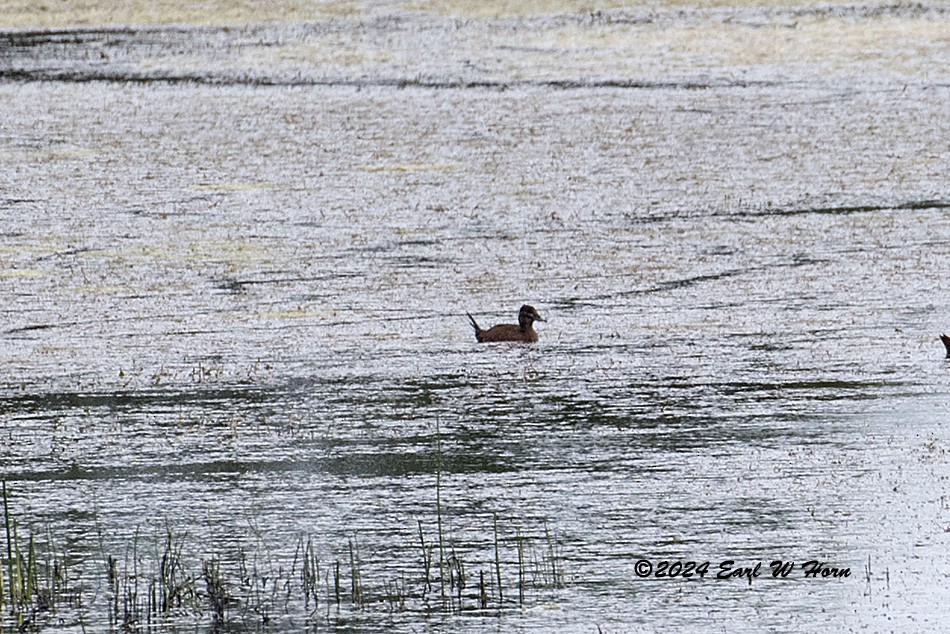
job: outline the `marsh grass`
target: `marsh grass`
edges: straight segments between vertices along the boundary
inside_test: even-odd
[[[304,600],[304,607],[307,612],[311,611],[311,604],[314,612],[319,608],[320,602],[320,564],[318,555],[312,539],[308,538],[305,546],[303,550],[303,559],[301,584]]]
[[[2,568],[6,575],[0,573],[0,625],[8,618],[19,631],[39,628],[52,615],[61,609],[81,607],[82,596],[79,587],[71,585],[69,570],[63,558],[55,546],[51,531],[47,530],[45,543],[41,543],[31,531],[21,539],[19,524],[11,514],[6,482],[2,481],[2,486],[5,557]]]
[[[226,612],[230,599],[227,585],[220,572],[220,560],[214,556],[202,562],[202,573],[214,624],[226,622]]]
[[[350,597],[352,605],[359,608],[363,607],[364,599],[363,594],[362,577],[358,553],[352,538],[349,542],[350,574],[350,581],[351,593]]]
[[[363,553],[357,534],[351,535],[336,556],[326,555],[326,541],[302,535],[290,549],[273,544],[271,538],[252,526],[247,544],[228,556],[204,550],[198,540],[167,525],[161,531],[150,535],[137,528],[119,555],[107,552],[100,534],[98,546],[73,554],[62,552],[48,528],[45,540],[38,540],[32,532],[20,529],[3,482],[5,540],[0,587],[0,630],[38,631],[48,627],[105,623],[115,630],[140,631],[184,624],[205,624],[217,629],[236,624],[256,627],[282,623],[330,624],[349,620],[361,613],[459,614],[467,611],[501,615],[505,610],[522,608],[538,594],[565,586],[564,563],[555,537],[546,524],[529,538],[521,526],[492,514],[481,533],[462,539],[445,529],[440,491],[436,491],[437,515],[429,525],[422,517],[416,521],[420,556],[404,563],[391,553]]]
[[[163,539],[154,545],[156,549],[151,557],[146,557],[140,550],[141,533],[137,530],[124,558],[120,560],[110,554],[106,556],[106,571],[109,602],[109,625],[126,630],[157,624],[171,617],[194,617],[202,614],[205,609],[205,597],[199,590],[197,582],[201,575],[191,571],[184,557],[185,537],[178,535],[168,526]],[[208,601],[214,613],[216,596]]]

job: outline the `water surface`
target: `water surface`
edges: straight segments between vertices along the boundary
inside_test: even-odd
[[[0,70],[0,286],[2,290],[0,466],[21,537],[29,532],[67,566],[80,601],[37,619],[77,630],[109,626],[108,556],[116,557],[126,593],[137,566],[154,576],[170,530],[203,607],[175,610],[158,621],[167,630],[212,628],[201,561],[218,561],[230,596],[226,627],[239,631],[267,629],[654,631],[788,631],[820,622],[836,629],[931,630],[946,617],[949,369],[937,334],[950,328],[950,302],[942,291],[950,240],[947,46],[931,34],[948,19],[939,4],[865,8],[846,15],[795,8],[663,9],[639,22],[628,12],[489,18],[407,12],[229,29],[190,26],[9,32]],[[839,59],[817,48],[796,65],[728,56],[692,66],[688,56],[647,56],[653,67],[616,53],[651,30],[726,33],[737,15],[747,34],[783,27],[791,14],[816,32],[846,20],[866,53]],[[545,315],[537,346],[476,345],[465,312],[487,325],[512,319],[525,301]],[[639,560],[762,564],[761,577],[723,580],[639,578]],[[467,578],[461,602],[442,602],[436,569],[425,586],[427,555],[438,569],[440,522],[443,553]],[[881,28],[912,32],[921,55],[898,65],[875,57]],[[303,600],[302,552],[308,541],[321,566],[317,608]],[[334,598],[334,564],[350,585],[352,551],[358,560],[364,601]],[[799,565],[812,559],[851,573],[846,577],[806,578]],[[339,38],[361,54],[353,59],[320,57]],[[466,42],[469,58],[421,54],[428,41],[436,52]],[[799,564],[787,579],[773,579],[767,567],[775,559]],[[490,588],[486,607],[479,601],[479,575]]]

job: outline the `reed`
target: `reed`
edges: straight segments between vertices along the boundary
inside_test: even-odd
[[[301,582],[305,608],[309,613],[311,602],[313,605],[312,612],[316,612],[319,607],[319,598],[320,566],[318,557],[312,540],[308,538],[304,551],[303,558],[302,577]]]
[[[558,546],[549,529],[547,522],[544,525],[545,542],[547,548],[542,557],[542,578],[547,580],[548,586],[552,588],[563,588],[565,585],[565,575]]]
[[[4,585],[0,574],[0,608],[5,612],[7,608],[5,596],[8,600],[10,615],[14,617],[18,628],[24,630],[36,623],[41,614],[50,611],[52,599],[48,590],[53,582],[49,567],[45,566],[46,587],[40,588],[39,583],[40,571],[36,540],[31,532],[26,539],[25,550],[21,544],[18,521],[10,514],[9,498],[6,481],[1,481],[0,488],[3,500],[4,524],[5,532],[7,581]]]
[[[2,482],[2,490],[4,517],[4,521],[6,540],[8,584],[10,596],[10,603],[12,607],[16,605],[14,585],[13,570],[12,542],[11,521],[9,511],[7,489],[5,479]],[[0,607],[3,607],[3,594],[0,592]]]
[[[498,602],[500,606],[504,601],[501,571],[501,563],[499,547],[498,530],[498,520],[497,513],[493,513],[494,555],[495,553],[495,568],[498,592]]]
[[[363,608],[363,590],[360,566],[357,550],[352,539],[349,542],[350,568],[351,590],[351,602],[354,607]]]
[[[432,547],[426,544],[423,528],[423,524],[421,520],[417,520],[419,538],[422,551],[422,562],[424,575],[424,579],[421,593],[424,601],[425,601],[432,588],[431,579],[431,570],[433,551]]]
[[[164,628],[171,623],[209,624],[214,630],[241,627],[264,627],[283,619],[285,623],[350,622],[350,614],[381,609],[389,613],[448,614],[490,610],[501,616],[507,608],[528,606],[533,593],[555,590],[565,585],[565,568],[556,537],[548,525],[532,532],[510,520],[502,521],[495,512],[486,518],[484,529],[461,537],[446,531],[442,494],[442,448],[438,438],[433,536],[427,533],[424,518],[416,519],[419,552],[413,544],[411,563],[394,578],[387,573],[382,578],[365,565],[358,534],[346,538],[342,557],[321,559],[319,545],[329,541],[301,535],[289,552],[267,541],[271,537],[251,525],[248,543],[228,558],[203,547],[169,525],[152,536],[136,528],[121,551],[108,553],[99,534],[101,558],[94,556],[65,563],[71,555],[56,546],[52,531],[47,528],[45,541],[19,529],[8,487],[2,483],[6,555],[0,573],[0,627],[42,629],[44,622],[81,626],[107,619],[110,629],[128,631]],[[384,570],[402,566],[388,554],[383,554]],[[429,605],[438,583],[440,600]],[[380,561],[377,552],[368,561]],[[90,585],[72,584],[79,579]]]
[[[452,596],[453,600],[457,600],[458,611],[462,611],[463,593],[466,586],[465,567],[461,558],[452,546],[447,562],[447,567],[449,574],[449,585],[450,591],[454,591]]]
[[[205,584],[209,604],[211,608],[213,623],[218,624],[226,622],[226,611],[230,598],[225,581],[221,575],[219,558],[212,557],[202,562],[202,574]]]
[[[520,527],[517,530],[516,544],[517,542],[518,564],[518,594],[519,598],[518,603],[519,607],[523,607],[525,603],[525,570],[524,547],[524,542]]]
[[[44,577],[45,583],[42,588],[38,588],[37,593],[38,607],[42,610],[56,611],[60,602],[71,596],[68,570],[65,558],[58,556],[51,529],[47,526],[44,566],[45,573]]]
[[[441,490],[442,470],[442,456],[440,426],[438,417],[436,420],[436,445],[437,453],[436,476],[436,507],[437,523],[439,558],[439,572],[441,596],[444,604],[447,596],[444,580],[445,578],[445,550],[442,517]]]
[[[182,550],[184,542],[180,539],[176,540],[172,529],[168,526],[166,533],[164,551],[161,557],[157,582],[160,599],[160,612],[165,613],[178,609],[197,609],[199,603],[195,575],[189,574],[183,564]]]
[[[488,609],[489,600],[489,596],[485,584],[485,580],[484,571],[479,571],[479,605],[482,610]]]
[[[109,598],[109,621],[112,626],[128,630],[147,624],[156,624],[172,614],[200,615],[203,611],[203,601],[196,584],[197,574],[193,574],[187,569],[183,554],[185,540],[176,536],[171,528],[167,528],[160,550],[155,553],[149,566],[139,552],[140,530],[136,530],[125,558],[121,561],[112,555],[108,555],[106,561],[106,573]],[[215,608],[213,599],[209,604],[214,614]]]
[[[342,595],[341,586],[341,565],[339,560],[335,561],[334,576],[334,596],[336,605],[339,606],[341,602],[341,593]]]
[[[401,578],[393,581],[386,584],[386,592],[383,598],[385,602],[389,607],[389,611],[393,613],[403,612],[407,610],[407,601],[408,595],[405,580]]]

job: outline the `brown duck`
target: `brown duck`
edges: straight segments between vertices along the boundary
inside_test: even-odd
[[[533,343],[538,341],[538,336],[533,327],[534,321],[544,321],[533,306],[523,305],[519,311],[518,324],[502,324],[496,325],[486,330],[481,328],[470,314],[466,313],[474,328],[477,342],[514,342]]]
[[[941,333],[940,338],[947,350],[947,358],[950,358],[950,336]]]

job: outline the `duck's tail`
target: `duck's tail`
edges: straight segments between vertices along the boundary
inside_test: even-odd
[[[482,330],[475,320],[471,314],[466,313],[475,331],[476,339],[480,340],[480,335]]]
[[[950,358],[950,336],[941,333],[940,338],[947,350],[947,358]]]

